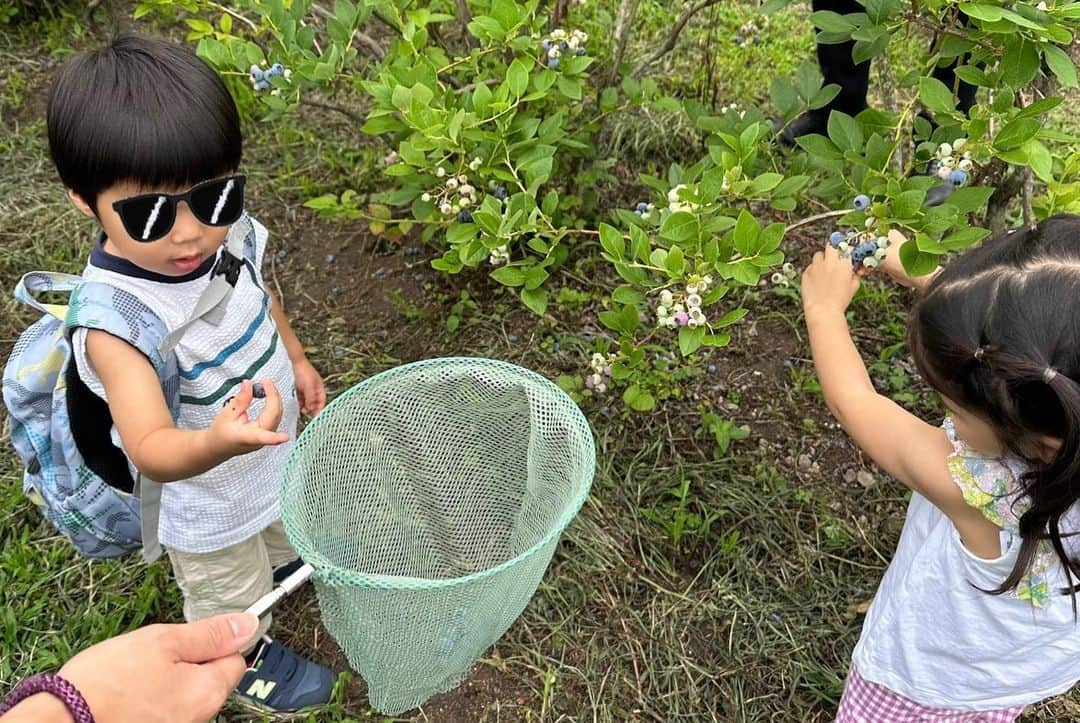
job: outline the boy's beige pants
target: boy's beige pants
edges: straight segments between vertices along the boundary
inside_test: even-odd
[[[169,549],[168,553],[177,582],[184,596],[184,617],[189,622],[224,613],[241,612],[272,589],[272,570],[295,560],[298,556],[287,539],[281,520],[271,524],[260,533],[224,549],[209,553],[186,553]],[[271,614],[265,614],[245,653],[252,648],[257,640],[267,632],[271,622]]]

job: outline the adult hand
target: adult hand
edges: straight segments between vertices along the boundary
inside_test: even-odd
[[[850,259],[841,257],[838,251],[829,244],[823,250],[816,253],[811,263],[803,272],[800,289],[802,297],[804,312],[808,313],[815,308],[834,310],[842,312],[846,309],[859,285],[859,278],[853,270]]]
[[[245,672],[245,662],[238,652],[249,643],[258,623],[256,616],[239,613],[223,615],[187,624],[171,625],[151,625],[102,642],[76,655],[58,672],[82,693],[98,723],[204,723],[218,712]]]

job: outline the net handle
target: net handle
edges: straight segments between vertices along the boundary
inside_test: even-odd
[[[246,613],[254,614],[261,617],[267,613],[282,600],[297,589],[311,577],[315,568],[311,565],[305,563],[276,586],[272,591],[261,597],[245,610]]]

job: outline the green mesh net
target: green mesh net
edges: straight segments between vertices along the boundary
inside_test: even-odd
[[[508,363],[472,358],[445,358],[413,363],[378,374],[339,396],[302,432],[288,460],[282,492],[282,516],[287,534],[301,557],[315,568],[315,583],[325,626],[344,651],[352,667],[367,681],[372,707],[394,716],[460,684],[470,667],[517,619],[540,582],[562,531],[584,503],[594,474],[595,452],[591,431],[576,404],[553,383],[534,373]]]

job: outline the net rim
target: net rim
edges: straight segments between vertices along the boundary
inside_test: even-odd
[[[392,367],[369,377],[341,393],[306,425],[287,456],[280,485],[279,498],[284,502],[289,479],[298,461],[300,445],[305,436],[325,422],[327,412],[370,387],[404,373],[428,367],[452,367],[456,365],[487,366],[501,369],[519,376],[553,392],[556,399],[566,403],[573,422],[585,432],[585,464],[587,472],[577,494],[564,509],[559,519],[544,536],[523,552],[494,566],[461,577],[433,579],[359,573],[342,569],[312,549],[296,528],[296,523],[285,514],[283,503],[281,517],[287,536],[302,560],[315,568],[316,577],[326,583],[395,590],[432,590],[454,588],[494,576],[520,563],[557,539],[578,514],[588,496],[595,477],[596,463],[595,439],[590,426],[579,406],[563,389],[546,377],[529,369],[506,361],[481,357],[453,356],[429,358]]]

